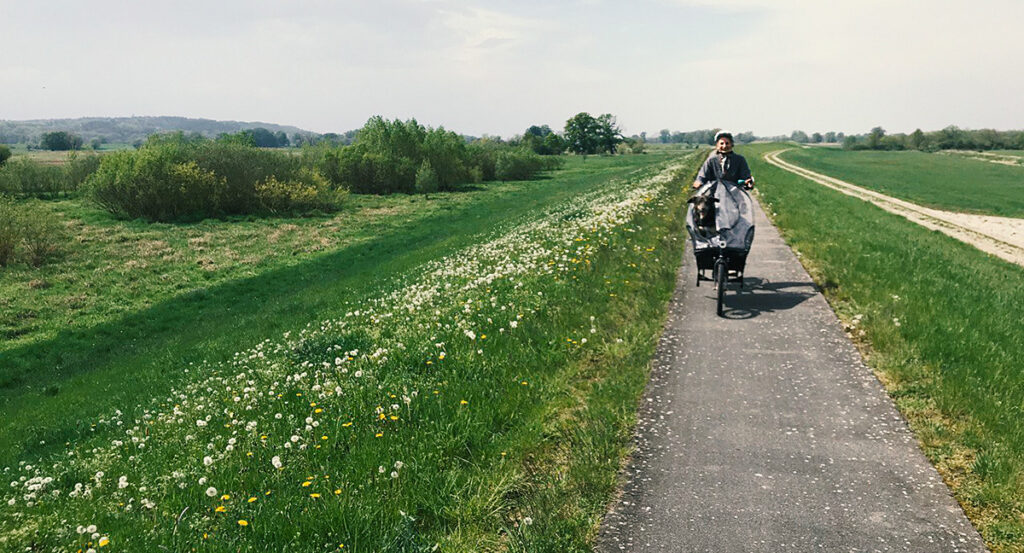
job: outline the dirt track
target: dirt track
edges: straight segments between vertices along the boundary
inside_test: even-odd
[[[952,212],[924,207],[870,190],[829,176],[811,171],[782,160],[777,156],[786,150],[778,150],[764,155],[767,161],[776,166],[848,195],[868,201],[889,212],[900,215],[929,229],[937,230],[1005,260],[1024,266],[1024,219]]]

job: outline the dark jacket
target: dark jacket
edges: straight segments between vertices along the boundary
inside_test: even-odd
[[[751,178],[751,173],[748,165],[744,157],[733,152],[725,154],[725,161],[724,172],[722,166],[719,152],[712,152],[699,171],[696,180],[702,185],[707,183],[716,181],[719,177],[724,181],[729,181],[736,182]]]

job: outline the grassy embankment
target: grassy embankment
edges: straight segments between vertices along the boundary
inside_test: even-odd
[[[799,148],[782,154],[782,158],[802,167],[889,195],[922,205],[941,209],[1015,217],[1024,217],[1024,167],[1004,165],[956,156],[933,154],[914,151],[897,152],[869,151],[854,151],[820,148]]]
[[[50,294],[50,312],[5,352],[3,427],[5,477],[21,481],[0,506],[3,546],[79,547],[108,536],[111,550],[145,550],[161,544],[171,550],[230,551],[249,547],[295,551],[360,550],[369,551],[442,549],[585,550],[613,489],[680,254],[680,187],[650,181],[666,157],[648,156],[576,161],[550,181],[486,186],[479,192],[432,195],[430,202],[406,197],[368,198],[334,219],[205,223],[173,227],[113,221],[72,201],[48,204],[69,214],[87,240],[50,274],[4,273],[3,285],[23,293]],[[85,289],[96,290],[89,302],[68,301]],[[686,181],[699,161],[693,157],[681,170]],[[75,528],[92,524],[100,535],[78,534]]]
[[[760,145],[743,148],[758,180],[762,202],[822,289],[918,437],[924,452],[934,463],[988,543],[997,553],[1024,552],[1024,393],[1024,334],[1019,321],[1024,308],[1024,269],[985,254],[972,247],[765,163],[760,155],[787,145]],[[973,177],[989,169],[987,165],[958,160],[955,169],[942,181],[912,174],[924,153],[835,152],[817,149],[786,154],[786,160],[859,184],[893,182],[897,174],[912,175],[900,190],[904,198],[922,192],[924,182],[930,182],[931,198],[957,198],[963,189],[978,185]],[[1020,187],[1015,199],[1005,199],[1005,205],[1021,205]],[[958,174],[969,181],[951,181]]]

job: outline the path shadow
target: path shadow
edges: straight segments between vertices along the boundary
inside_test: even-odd
[[[728,319],[751,319],[762,314],[791,309],[818,293],[818,289],[812,281],[794,281],[772,282],[766,279],[748,277],[743,288],[736,284],[730,284],[724,299],[724,317]]]

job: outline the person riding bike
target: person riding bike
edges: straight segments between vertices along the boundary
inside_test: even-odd
[[[706,184],[720,180],[741,183],[748,190],[753,188],[754,182],[748,164],[744,157],[733,152],[734,141],[731,133],[726,131],[719,131],[714,137],[716,148],[709,156],[702,166],[693,184],[695,190]]]

